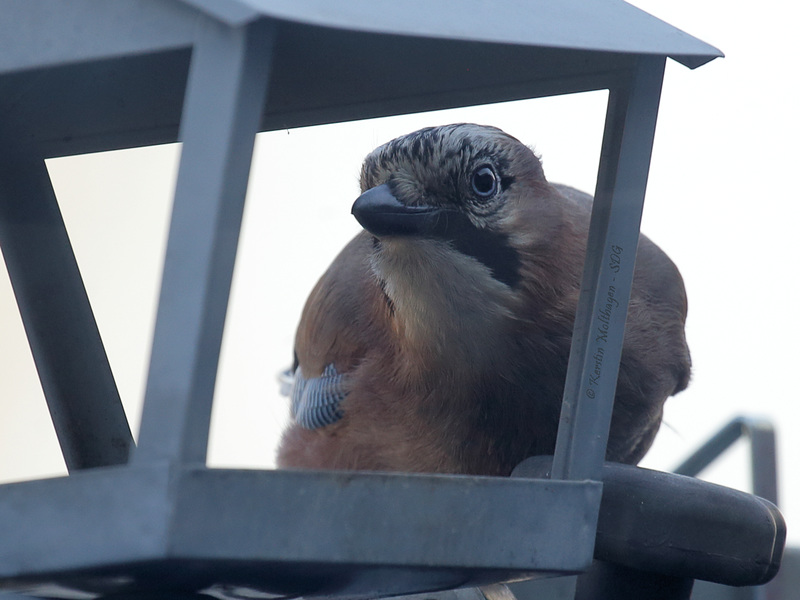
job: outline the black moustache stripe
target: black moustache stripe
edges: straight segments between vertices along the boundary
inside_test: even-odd
[[[451,210],[443,210],[430,232],[433,237],[452,243],[457,250],[476,259],[490,269],[493,277],[499,281],[511,287],[515,287],[519,284],[521,277],[521,263],[519,253],[510,243],[507,235],[486,229],[477,228],[463,213]]]

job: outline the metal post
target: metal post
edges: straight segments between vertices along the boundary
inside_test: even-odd
[[[183,146],[166,255],[138,448],[134,460],[139,461],[205,462],[211,409],[219,355],[255,135],[260,122],[267,86],[273,38],[270,22],[260,21],[235,29],[209,19],[203,25],[193,51],[180,134]]]
[[[72,470],[126,463],[133,441],[124,411],[43,158],[20,142],[24,138],[12,134],[4,139],[0,151],[0,242],[40,380],[67,468]]]
[[[775,432],[771,424],[758,420],[752,420],[747,423],[751,446],[752,484],[753,494],[768,500],[777,506],[779,499],[776,441]]]
[[[630,81],[610,91],[608,108],[581,290],[572,343],[553,467],[553,479],[600,479],[608,437],[639,233],[642,210],[651,154],[665,61],[663,57],[639,56]],[[602,319],[609,324],[608,335],[600,338],[595,334]],[[602,371],[598,378],[595,374],[596,357],[602,353]]]

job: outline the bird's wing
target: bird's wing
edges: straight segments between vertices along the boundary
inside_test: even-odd
[[[300,426],[306,429],[315,429],[333,424],[342,418],[343,414],[341,404],[347,394],[344,376],[337,371],[333,364],[329,364],[319,377],[304,378],[302,368],[298,367],[294,373],[291,398],[291,414]]]
[[[362,233],[358,235],[342,250],[310,294],[303,311],[295,339],[295,362],[291,386],[292,416],[300,426],[306,429],[314,429],[333,424],[344,416],[348,391],[348,373],[357,366],[368,349],[378,341],[376,333],[380,328],[380,313],[386,311],[385,300],[369,268],[368,255],[372,242],[371,236]]]

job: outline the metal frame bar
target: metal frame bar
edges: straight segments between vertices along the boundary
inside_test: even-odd
[[[183,147],[165,261],[138,448],[134,458],[138,462],[158,460],[205,463],[212,402],[222,336],[255,136],[264,104],[272,52],[273,32],[271,22],[259,21],[236,30],[206,18],[193,51],[181,129]]]
[[[126,463],[133,440],[116,385],[43,158],[23,145],[24,137],[6,132],[0,148],[0,243],[43,390],[68,471]]]
[[[628,303],[632,282],[639,231],[665,63],[665,57],[641,56],[628,83],[609,90],[609,100],[594,203],[588,239],[584,271],[568,367],[553,468],[553,479],[600,479],[611,419]],[[608,323],[607,336],[597,336],[600,323]],[[599,355],[602,356],[600,373],[595,371]],[[610,262],[613,253],[619,262]]]
[[[177,465],[162,463],[82,471],[72,476],[4,485],[0,500],[3,539],[0,548],[0,581],[5,589],[27,589],[32,595],[59,596],[38,590],[56,584],[70,590],[132,592],[159,587],[184,591],[194,576],[203,587],[226,584],[275,593],[300,586],[300,591],[352,597],[367,586],[377,595],[453,587],[477,580],[499,580],[524,574],[578,572],[589,567],[596,514],[601,492],[600,483],[458,476],[331,472],[210,469],[202,465]]]

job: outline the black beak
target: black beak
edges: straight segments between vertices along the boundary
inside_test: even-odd
[[[507,235],[484,228],[477,229],[464,213],[455,209],[426,206],[407,206],[395,197],[386,183],[367,190],[355,200],[351,212],[364,229],[378,238],[386,236],[414,236],[440,240],[452,243],[457,250],[478,260],[488,267],[496,279],[512,287],[518,284],[520,277],[520,259],[518,253],[510,244]]]
[[[366,191],[353,203],[352,213],[363,228],[377,237],[390,236],[431,236],[435,234],[442,218],[448,218],[442,213],[449,212],[436,207],[426,206],[408,206],[400,202],[392,193],[387,184],[382,184]]]

